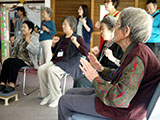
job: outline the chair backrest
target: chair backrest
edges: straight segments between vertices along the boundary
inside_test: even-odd
[[[160,95],[160,81],[153,95],[151,100],[147,109],[147,118],[146,119],[148,120],[153,110],[158,99]]]

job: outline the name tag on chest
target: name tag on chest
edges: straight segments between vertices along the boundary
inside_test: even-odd
[[[57,57],[62,57],[64,53],[63,51],[59,51],[57,55]]]

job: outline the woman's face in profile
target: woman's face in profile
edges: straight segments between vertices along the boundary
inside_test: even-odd
[[[83,16],[83,10],[81,5],[78,10],[78,14],[79,16]]]
[[[103,38],[103,39],[108,41],[112,40],[114,35],[114,31],[108,29],[108,28],[105,23],[101,23],[101,34]]]
[[[112,1],[113,0],[109,0],[105,2],[104,1],[105,8],[108,12],[109,11],[113,8],[114,8]]]
[[[62,25],[63,32],[66,34],[70,33],[72,29],[71,28],[67,20],[64,20],[63,24]]]
[[[49,14],[44,10],[43,9],[42,16],[44,19],[49,17]]]

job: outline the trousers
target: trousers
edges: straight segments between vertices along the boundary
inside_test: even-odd
[[[61,92],[61,84],[60,80],[61,80],[65,73],[65,71],[60,68],[61,67],[55,65],[52,61],[49,62],[44,64],[38,68],[38,75],[40,87],[40,93],[41,97],[45,97],[49,95],[50,95],[50,102],[52,102],[56,100],[62,93]]]
[[[28,66],[23,60],[16,58],[9,58],[5,60],[2,66],[2,68],[0,78],[0,82],[4,82],[6,85],[7,81],[9,83],[11,82],[15,84],[16,82],[17,77],[18,73],[18,72],[21,67]]]

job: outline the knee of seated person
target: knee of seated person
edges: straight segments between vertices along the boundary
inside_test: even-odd
[[[70,88],[72,89],[68,89],[65,93],[66,94],[72,94],[74,90],[74,88]]]
[[[53,68],[52,67],[48,67],[50,68],[47,68],[47,73],[49,73],[53,72]]]
[[[42,69],[44,68],[40,66],[38,69],[38,73],[42,73],[44,70]]]
[[[67,95],[62,95],[59,100],[59,104],[61,104],[65,103],[66,99],[67,99],[66,96]]]

